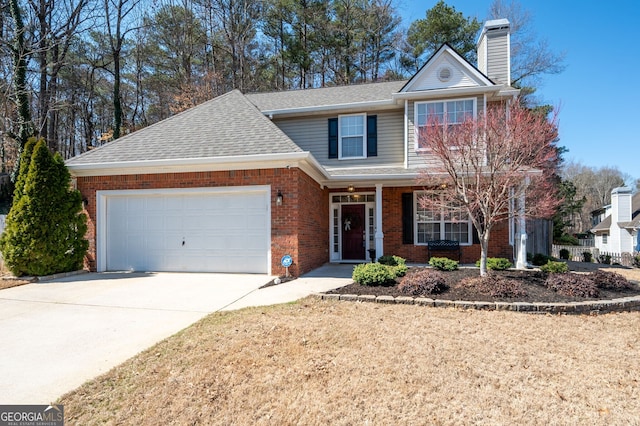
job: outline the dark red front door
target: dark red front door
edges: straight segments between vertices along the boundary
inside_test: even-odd
[[[361,205],[342,205],[342,260],[365,260],[365,207],[362,203]]]

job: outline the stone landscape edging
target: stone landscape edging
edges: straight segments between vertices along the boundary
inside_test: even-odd
[[[585,314],[596,315],[600,313],[640,311],[640,295],[629,297],[607,300],[595,300],[575,302],[554,303],[548,302],[495,302],[473,301],[458,301],[420,297],[399,296],[395,297],[387,295],[376,296],[372,295],[339,294],[316,293],[311,296],[326,300],[368,302],[391,304],[402,304],[462,309],[489,310],[509,311],[531,313],[578,314]]]

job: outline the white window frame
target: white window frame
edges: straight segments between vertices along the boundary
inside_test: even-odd
[[[609,234],[608,232],[604,232],[602,235],[602,243],[603,245],[607,245],[608,244],[608,240]]]
[[[445,219],[446,208],[442,208],[440,212],[440,219],[437,221],[418,221],[418,209],[420,208],[419,201],[420,197],[430,192],[428,191],[414,191],[414,219],[413,217],[414,225],[414,245],[422,246],[426,246],[428,242],[420,242],[419,240],[418,223],[440,223],[440,240],[447,239],[445,238],[446,232],[446,224],[457,223],[468,223],[467,231],[468,237],[467,235],[468,242],[460,242],[460,246],[469,246],[473,245],[473,227],[470,216],[466,221],[461,221],[455,222]]]
[[[447,104],[460,101],[472,101],[473,105],[473,119],[477,119],[477,98],[473,97],[466,98],[460,98],[444,100],[414,102],[414,147],[416,152],[429,151],[429,148],[421,147],[419,141],[420,127],[424,127],[427,123],[421,125],[418,118],[419,114],[418,110],[420,105],[424,105],[433,104],[443,104],[443,115],[447,115]],[[458,123],[447,123],[447,125],[455,125]]]
[[[363,159],[367,158],[367,113],[359,113],[357,114],[346,114],[338,115],[338,159],[340,160]],[[358,116],[362,117],[363,124],[362,145],[362,156],[343,156],[342,143],[343,136],[342,133],[342,119],[348,117],[353,117]],[[349,137],[354,137],[354,135],[350,135]]]

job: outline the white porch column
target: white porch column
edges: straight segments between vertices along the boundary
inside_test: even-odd
[[[383,244],[383,240],[384,236],[382,230],[382,184],[376,184],[375,207],[376,205],[375,214],[375,241],[376,257],[384,256]]]
[[[518,216],[518,238],[515,242],[517,249],[516,269],[527,269],[527,239],[526,228],[525,205],[525,190],[529,183],[529,179],[528,176],[525,180],[524,187],[519,197]]]

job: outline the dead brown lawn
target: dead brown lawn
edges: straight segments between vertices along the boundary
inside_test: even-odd
[[[587,316],[541,316],[499,311],[463,311],[415,306],[323,301],[309,298],[298,303],[215,314],[146,351],[103,376],[60,398],[68,424],[219,424],[258,425],[321,424],[344,425],[359,424],[640,424],[640,312]]]

